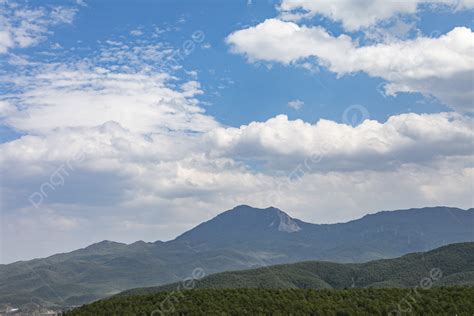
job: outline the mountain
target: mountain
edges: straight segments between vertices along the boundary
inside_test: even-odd
[[[238,288],[300,288],[331,289],[380,287],[389,288],[394,287],[403,288],[420,286],[421,279],[429,278],[433,287],[446,286],[474,286],[474,242],[447,245],[427,252],[408,254],[398,258],[376,260],[365,263],[349,263],[345,264],[321,261],[311,261],[265,267],[249,270],[226,272],[210,275],[199,280],[193,281],[193,289]],[[120,296],[151,294],[166,291],[173,291],[180,287],[180,282],[157,287],[132,289],[122,292]]]
[[[443,245],[474,240],[474,209],[464,210],[455,208],[439,207],[380,212],[346,223],[317,225],[300,221],[275,208],[258,209],[243,205],[221,214],[207,222],[201,224],[171,241],[148,243],[141,241],[129,245],[109,241],[105,241],[69,253],[59,254],[46,258],[0,265],[0,304],[10,304],[16,306],[33,303],[38,305],[50,307],[79,305],[132,288],[152,286],[175,282],[190,276],[195,268],[200,267],[209,275],[217,272],[255,268],[263,266],[307,260],[323,260],[339,262],[362,262],[376,259],[393,258],[407,253],[429,250]]]

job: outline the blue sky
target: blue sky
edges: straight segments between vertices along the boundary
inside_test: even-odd
[[[103,239],[122,241],[169,239],[198,223],[238,204],[281,207],[295,217],[314,222],[334,222],[348,220],[379,210],[435,205],[472,207],[473,89],[474,49],[472,1],[422,0],[383,3],[373,0],[358,6],[342,0],[335,7],[324,1],[136,1],[22,1],[0,0],[0,127],[3,252],[3,263],[69,250]]]

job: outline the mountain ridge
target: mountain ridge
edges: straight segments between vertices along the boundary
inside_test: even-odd
[[[441,206],[437,206],[421,207],[396,210],[382,210],[366,214],[361,217],[343,222],[327,223],[315,223],[303,221],[290,216],[285,212],[277,208],[271,206],[266,208],[256,208],[246,204],[241,204],[231,209],[220,213],[206,221],[201,223],[190,229],[180,234],[173,239],[166,241],[159,240],[151,241],[137,240],[129,243],[123,242],[118,242],[105,239],[77,249],[53,254],[49,256],[30,259],[20,260],[5,264],[0,264],[0,267],[18,263],[41,259],[45,259],[59,255],[68,254],[78,251],[89,249],[94,246],[107,243],[111,243],[116,245],[131,246],[138,243],[155,244],[160,244],[178,241],[182,236],[204,224],[211,222],[220,216],[241,207],[248,207],[259,211],[272,209],[279,211],[298,223],[305,225],[305,224],[321,226],[325,226],[345,224],[354,223],[364,219],[383,214],[388,214],[394,212],[398,212],[429,211],[433,209],[443,209],[468,212],[474,212],[474,208],[464,209],[455,207]]]

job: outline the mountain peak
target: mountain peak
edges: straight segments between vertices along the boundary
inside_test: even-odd
[[[239,205],[228,211],[222,213],[216,217],[230,217],[234,218],[236,217],[249,220],[253,222],[263,222],[263,224],[269,224],[265,227],[270,228],[277,228],[278,231],[290,233],[300,231],[301,227],[297,223],[295,220],[286,213],[279,209],[274,207],[269,207],[264,209],[256,208],[252,207],[248,205]]]
[[[236,240],[241,240],[251,238],[257,238],[263,234],[286,233],[294,233],[303,230],[298,223],[299,221],[292,218],[287,214],[279,209],[274,207],[269,207],[264,209],[256,208],[246,205],[240,205],[218,215],[212,219],[199,225],[176,238],[176,240],[186,241],[213,242],[217,242],[221,239],[232,238]]]

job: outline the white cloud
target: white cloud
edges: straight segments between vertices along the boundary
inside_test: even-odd
[[[50,27],[60,24],[68,24],[72,22],[76,13],[76,9],[58,6],[52,7],[40,7],[32,8],[22,5],[12,3],[8,1],[3,4],[3,8],[0,12],[0,54],[8,52],[11,48],[23,48],[35,45],[44,40],[51,32]]]
[[[288,106],[293,109],[298,110],[304,105],[304,102],[298,99],[294,99],[296,100],[292,100],[288,102]]]
[[[252,62],[259,60],[289,64],[298,64],[310,57],[316,57],[318,64],[326,67],[339,76],[363,71],[373,77],[379,77],[388,81],[385,91],[390,95],[394,95],[398,92],[417,92],[427,95],[434,96],[449,106],[462,112],[473,112],[474,93],[472,89],[474,65],[474,34],[469,28],[457,27],[448,33],[437,38],[420,37],[412,40],[399,41],[383,44],[383,43],[366,46],[360,46],[349,37],[345,35],[334,37],[321,27],[299,26],[292,22],[286,22],[275,19],[269,19],[256,26],[234,32],[227,37],[227,43],[231,45],[233,52],[243,54]]]
[[[108,170],[126,175],[133,174],[149,163],[175,168],[179,164],[211,170],[245,171],[243,161],[263,161],[268,168],[259,171],[266,172],[280,171],[285,172],[308,157],[319,157],[318,164],[312,168],[311,172],[396,169],[402,165],[409,163],[420,164],[431,163],[451,157],[471,157],[474,136],[474,119],[453,113],[433,114],[404,114],[390,117],[385,124],[368,119],[356,127],[327,120],[321,120],[313,124],[298,120],[291,121],[283,114],[263,122],[256,122],[236,128],[228,127],[213,127],[206,132],[192,133],[157,128],[150,134],[144,135],[138,130],[127,129],[114,122],[107,122],[97,126],[63,127],[56,129],[56,133],[47,133],[43,136],[24,136],[18,140],[2,144],[2,165],[26,163],[20,174],[36,175],[39,170],[49,168],[39,168],[42,161],[46,166],[66,161],[81,151],[85,152],[84,166],[92,170]],[[211,179],[207,176],[201,179],[205,182]],[[189,184],[195,180],[188,178]],[[127,165],[135,166],[128,170]]]
[[[328,33],[321,27],[300,27],[296,24],[291,22],[286,22],[276,19],[269,19],[255,26],[234,32],[226,38],[226,42],[232,46],[232,52],[245,54],[250,61],[264,60],[269,61],[277,61],[285,64],[289,64],[303,58],[311,56],[316,56],[325,60],[332,58],[336,58],[340,60],[347,57],[347,52],[353,49],[354,45],[350,37],[345,35],[334,37]]]
[[[212,145],[210,147],[224,155],[248,161],[256,160],[265,162],[271,171],[281,168],[292,168],[296,161],[302,161],[308,157],[318,157],[318,163],[312,167],[311,172],[325,172],[347,170],[368,170],[395,169],[405,163],[421,163],[432,162],[444,157],[455,156],[471,156],[474,143],[474,120],[454,113],[430,114],[432,115],[404,114],[390,117],[387,122],[381,123],[371,120],[366,120],[356,127],[322,119],[313,125],[300,120],[291,121],[283,114],[264,122],[256,122],[237,128],[218,128],[209,132],[207,136]]]
[[[436,5],[448,7],[452,10],[459,10],[472,9],[474,6],[474,1],[470,0],[408,0],[402,1],[368,0],[364,1],[342,0],[335,1],[327,0],[283,0],[279,8],[281,12],[280,18],[287,20],[298,20],[319,15],[341,23],[345,30],[350,31],[354,31],[376,25],[380,22],[401,14],[413,14],[417,12],[422,4]]]
[[[12,37],[10,33],[6,31],[0,31],[0,53],[4,53],[7,52],[8,48],[12,47],[14,44]]]
[[[3,118],[16,112],[16,107],[11,104],[8,102],[4,101],[0,101],[0,118]]]
[[[182,92],[170,88],[171,77],[165,74],[129,73],[113,72],[103,68],[91,69],[63,69],[59,66],[30,78],[14,78],[17,85],[25,90],[23,94],[19,95],[18,106],[22,109],[10,114],[3,122],[19,130],[32,133],[46,133],[58,128],[71,127],[93,127],[109,121],[115,121],[134,132],[149,133],[160,129],[202,131],[215,127],[217,123],[210,117],[205,115],[193,97],[200,92],[198,84],[192,81],[184,84]]]

